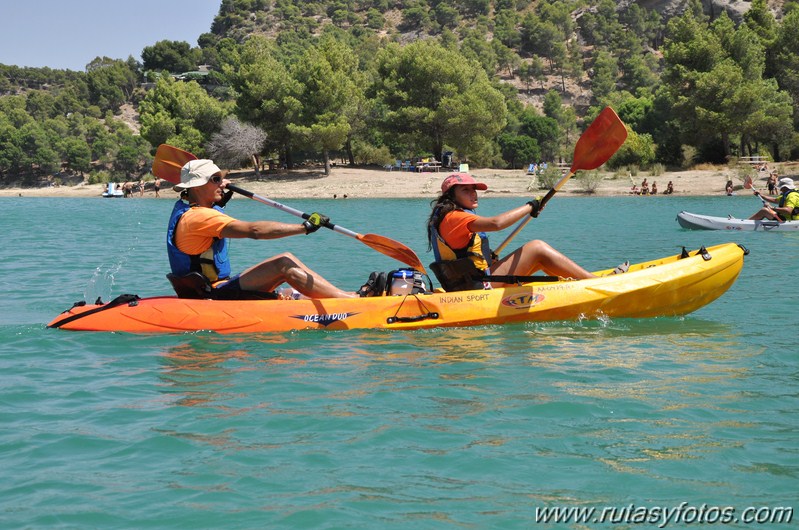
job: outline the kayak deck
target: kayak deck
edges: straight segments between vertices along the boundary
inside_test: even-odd
[[[684,315],[708,304],[723,294],[736,280],[742,268],[745,249],[733,242],[686,253],[687,257],[677,255],[632,265],[627,273],[612,275],[610,269],[595,272],[598,278],[552,282],[533,282],[510,287],[482,290],[343,299],[271,300],[234,301],[183,299],[172,296],[141,298],[129,294],[105,305],[89,304],[74,306],[49,323],[49,327],[80,331],[115,331],[139,333],[170,333],[209,330],[221,333],[281,332],[308,329],[344,330],[349,329],[410,329],[497,324],[531,321],[555,321],[605,317],[620,318],[640,318]]]

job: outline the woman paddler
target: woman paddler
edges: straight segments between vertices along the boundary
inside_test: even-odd
[[[481,282],[472,281],[474,270],[490,275],[526,276],[540,270],[549,275],[575,279],[586,279],[596,277],[542,240],[529,241],[498,261],[491,251],[486,233],[502,230],[530,215],[537,218],[541,209],[537,200],[491,217],[482,217],[475,213],[478,203],[478,190],[487,190],[487,184],[477,181],[468,173],[454,173],[445,178],[441,185],[441,195],[432,202],[432,212],[428,221],[428,232],[429,246],[433,250],[436,262],[432,268],[446,290],[454,290],[482,288]],[[630,264],[626,262],[615,269],[614,273],[625,272]],[[494,286],[503,286],[508,284],[492,282]]]

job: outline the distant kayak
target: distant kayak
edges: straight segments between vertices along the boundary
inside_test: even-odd
[[[344,299],[256,300],[240,301],[179,298],[172,296],[143,298],[133,295],[122,295],[109,303],[77,304],[50,322],[49,327],[78,331],[116,331],[138,333],[175,333],[208,330],[224,333],[283,332],[308,329],[344,330],[351,329],[412,329],[569,320],[612,318],[642,318],[683,315],[705,306],[720,296],[734,283],[742,268],[747,251],[739,245],[728,243],[633,265],[623,274],[611,274],[611,270],[596,271],[598,278],[549,282],[534,282],[494,289],[450,292],[437,291],[415,294]]]
[[[771,220],[757,220],[739,219],[728,217],[717,217],[691,213],[682,210],[677,216],[677,220],[683,228],[699,230],[722,230],[745,231],[790,231],[799,230],[799,221],[780,222]]]

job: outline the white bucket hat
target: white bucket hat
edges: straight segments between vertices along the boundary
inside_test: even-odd
[[[180,192],[186,189],[201,186],[206,184],[212,176],[221,172],[220,168],[214,164],[212,160],[204,159],[188,161],[181,169],[181,180],[180,184],[175,185],[173,189],[178,192]]]
[[[786,178],[781,178],[779,181],[779,185],[778,189],[787,188],[791,190],[795,190],[795,185],[793,179],[788,177],[784,177]]]

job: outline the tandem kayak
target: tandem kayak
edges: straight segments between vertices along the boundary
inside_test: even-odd
[[[111,331],[141,333],[170,333],[206,330],[222,333],[281,332],[310,329],[338,330],[359,329],[411,329],[605,318],[640,318],[684,315],[707,305],[728,290],[740,273],[747,250],[740,245],[728,243],[633,265],[623,274],[611,274],[611,269],[594,272],[599,278],[526,283],[516,286],[483,290],[429,293],[345,299],[258,300],[234,301],[178,298],[173,296],[141,298],[135,295],[123,295],[106,304],[76,304],[49,323],[48,327],[79,331]]]
[[[716,217],[690,213],[682,210],[677,216],[677,221],[683,228],[699,230],[723,230],[746,231],[788,231],[799,230],[799,221],[794,221],[782,222],[771,220],[759,220],[737,219],[729,217]]]

